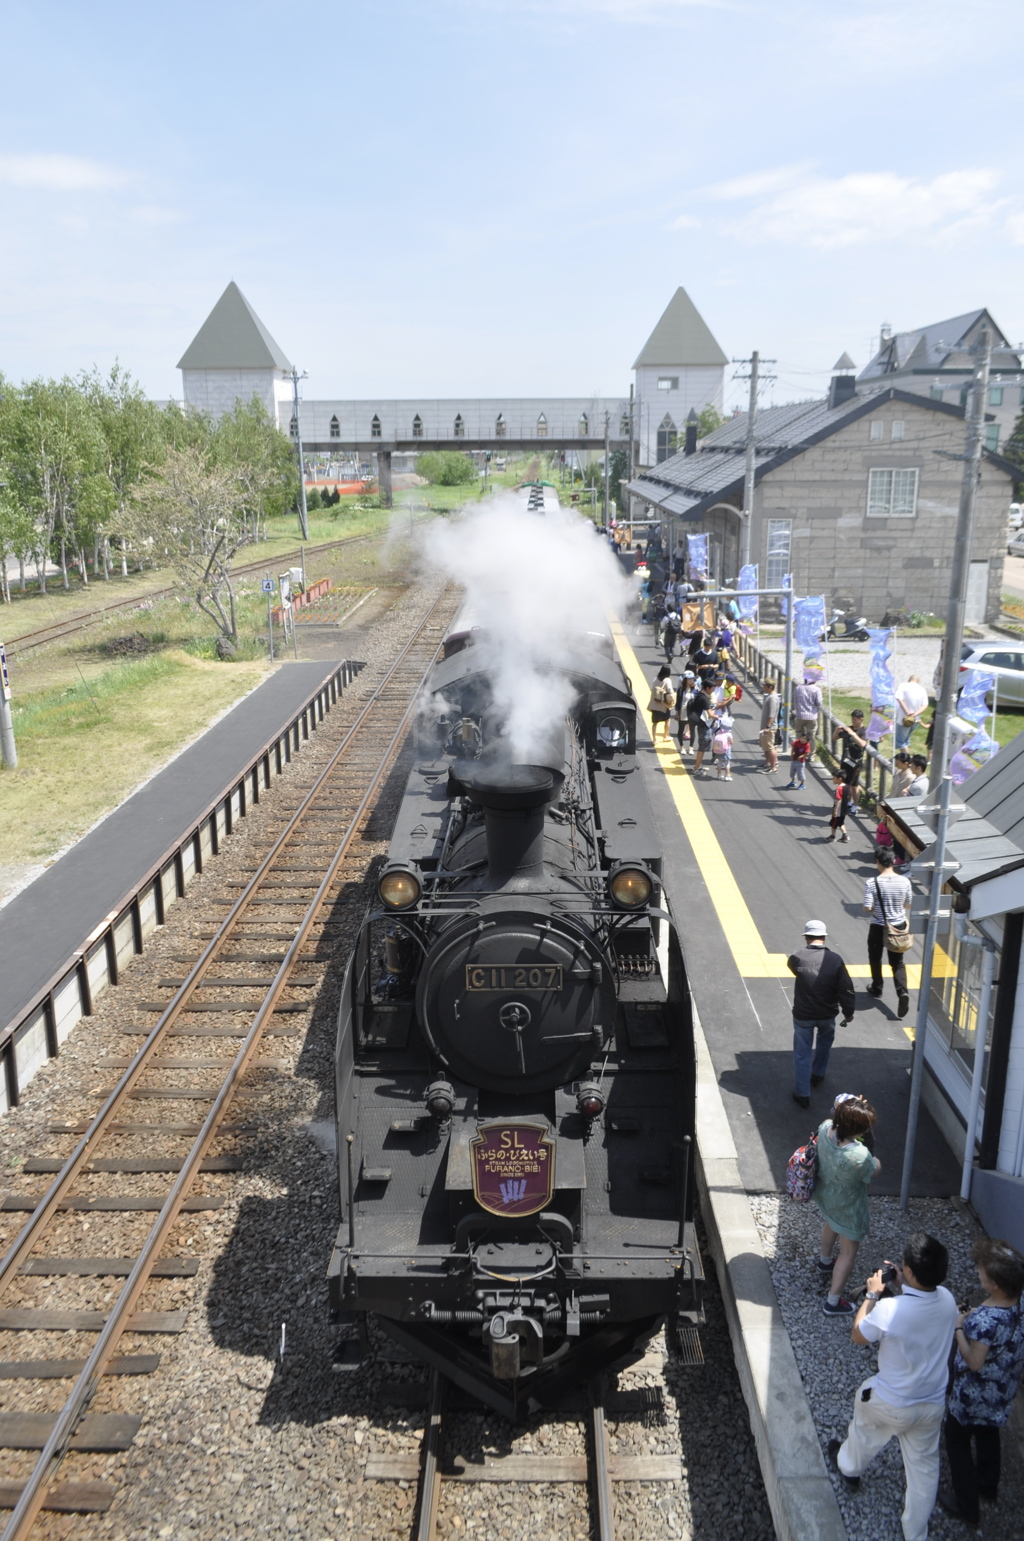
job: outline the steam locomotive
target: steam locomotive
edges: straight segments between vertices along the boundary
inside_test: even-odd
[[[559,663],[575,704],[525,764],[514,761],[494,698],[494,656],[486,632],[462,620],[446,638],[415,730],[414,759],[375,902],[363,923],[342,989],[335,1066],[341,1222],[328,1271],[332,1312],[364,1329],[370,1316],[389,1337],[495,1410],[519,1418],[595,1375],[634,1363],[663,1323],[690,1336],[701,1319],[702,1266],[694,1230],[695,1053],[689,992],[680,946],[662,894],[662,854],[636,754],[636,704],[608,634],[581,633]],[[354,1338],[338,1354],[349,1365],[360,1359]]]

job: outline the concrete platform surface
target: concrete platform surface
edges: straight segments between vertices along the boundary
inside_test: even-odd
[[[895,992],[887,965],[882,1000],[867,995],[867,919],[862,910],[865,880],[875,874],[870,822],[848,818],[849,844],[827,844],[832,783],[809,773],[805,792],[787,792],[788,761],[772,777],[755,773],[764,760],[757,746],[760,698],[746,691],[735,716],[733,782],[693,779],[692,756],[680,762],[677,741],[655,750],[644,732],[639,748],[665,851],[666,886],[679,929],[690,980],[735,1143],[742,1181],[748,1192],[780,1191],[789,1155],[828,1114],[836,1094],[843,1091],[865,1094],[877,1110],[876,1152],[883,1166],[871,1185],[874,1193],[898,1193],[909,1096],[910,1029],[915,1018],[921,942],[910,953],[911,1015],[897,1019]],[[792,1018],[793,981],[784,959],[803,944],[802,926],[810,916],[826,922],[830,943],[849,964],[856,991],[856,1017],[849,1028],[838,1027],[826,1081],[812,1092],[809,1112],[793,1103]],[[922,1106],[912,1194],[945,1196],[959,1192],[960,1172],[949,1147],[927,1109]],[[664,659],[646,628],[630,626],[622,637],[623,662],[632,667],[628,648],[649,682]]]
[[[12,1020],[72,957],[75,951],[167,849],[187,833],[188,828],[219,793],[287,722],[338,666],[338,661],[286,662],[162,770],[156,774],[0,910],[0,1026]]]

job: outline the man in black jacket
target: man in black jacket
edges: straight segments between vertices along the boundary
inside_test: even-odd
[[[794,1099],[802,1108],[810,1107],[810,1089],[824,1079],[835,1034],[836,1018],[841,1008],[843,1015],[842,1026],[848,1026],[854,1015],[855,995],[847,967],[840,955],[826,946],[827,929],[821,920],[811,919],[804,924],[805,946],[787,959],[788,967],[796,977],[793,1006]]]

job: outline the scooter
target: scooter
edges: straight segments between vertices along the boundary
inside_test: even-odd
[[[869,634],[866,628],[866,617],[855,618],[852,614],[838,609],[833,611],[827,633],[828,639],[864,641],[869,640]]]

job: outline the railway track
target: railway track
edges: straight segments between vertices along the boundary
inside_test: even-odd
[[[307,1017],[315,998],[346,887],[362,880],[366,857],[357,847],[375,799],[401,748],[423,677],[433,662],[457,600],[447,589],[435,601],[358,712],[296,806],[283,812],[284,824],[248,879],[228,879],[227,914],[205,934],[206,944],[182,977],[160,979],[171,998],[140,1005],[158,1017],[152,1028],[129,1027],[145,1039],[133,1055],[101,1058],[100,1067],[124,1072],[102,1096],[99,1112],[77,1123],[49,1127],[54,1134],[80,1136],[67,1158],[37,1157],[24,1163],[23,1172],[53,1175],[45,1194],[9,1194],[1,1208],[31,1212],[0,1262],[0,1332],[97,1332],[95,1344],[83,1359],[38,1358],[0,1361],[0,1379],[16,1379],[38,1388],[41,1410],[0,1414],[0,1444],[40,1453],[25,1481],[0,1484],[0,1504],[14,1508],[1,1541],[19,1541],[30,1534],[41,1509],[103,1511],[114,1496],[108,1483],[54,1483],[66,1452],[127,1450],[142,1420],[137,1414],[91,1412],[112,1377],[143,1378],[158,1369],[159,1355],[118,1352],[123,1336],[183,1331],[186,1312],[145,1310],[144,1294],[157,1280],[184,1280],[196,1273],[195,1259],[164,1255],[182,1214],[220,1208],[226,1200],[200,1178],[215,1173],[213,1186],[244,1166],[244,1156],[220,1148],[244,1142],[247,1124],[226,1121],[237,1100],[250,1113],[274,1072],[290,1063],[267,1055],[268,1042],[297,1049],[302,1039],[293,1019]],[[59,1295],[61,1282],[88,1279],[124,1280],[109,1311],[66,1309],[49,1298],[45,1309],[4,1309],[7,1297],[27,1275],[45,1276]],[[67,1253],[52,1253],[67,1237],[69,1219],[85,1213],[101,1255],[81,1256],[73,1249],[84,1237],[76,1231]],[[126,1233],[137,1238],[127,1257],[102,1252],[104,1226],[117,1244]],[[73,1378],[72,1390],[56,1413],[46,1393],[55,1380]]]
[[[167,598],[175,592],[174,586],[168,585],[147,594],[113,602],[97,610],[78,614],[8,639],[4,645],[9,656],[14,657],[85,630],[112,614],[122,610],[130,611],[155,600]],[[322,543],[307,549],[307,555],[365,542],[375,538],[371,533]],[[266,571],[268,559],[263,560],[240,565],[233,570],[236,576]],[[298,559],[301,553],[297,550],[275,555],[272,564],[279,572],[284,564]]]

